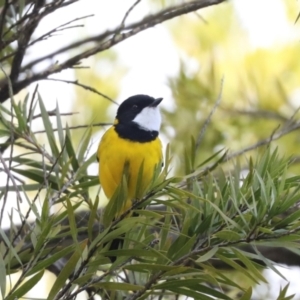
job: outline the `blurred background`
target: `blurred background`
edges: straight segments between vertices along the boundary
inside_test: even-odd
[[[300,22],[296,22],[300,9],[300,1],[290,0],[234,0],[177,18],[140,33],[108,50],[83,61],[82,65],[88,68],[64,71],[51,77],[60,80],[79,80],[80,83],[91,86],[120,103],[128,97],[135,94],[148,94],[154,97],[163,97],[162,110],[163,114],[162,137],[165,147],[168,142],[171,146],[173,172],[178,175],[185,171],[180,169],[185,147],[189,144],[192,135],[196,138],[221,93],[221,103],[214,114],[203,138],[197,158],[201,162],[219,150],[226,149],[233,152],[252,145],[298,118],[300,103]],[[39,56],[44,55],[85,36],[90,36],[118,26],[133,1],[125,0],[83,0],[58,11],[50,16],[45,18],[36,31],[37,36],[53,27],[53,22],[59,24],[78,17],[93,14],[94,16],[78,21],[85,26],[64,32],[33,47],[26,58],[28,62]],[[112,122],[118,106],[102,97],[79,87],[61,82],[47,80],[39,82],[39,91],[48,110],[53,110],[58,102],[61,112],[78,112],[65,118],[69,126],[87,125],[100,122]],[[138,20],[167,6],[184,2],[172,0],[143,0],[130,13],[126,22],[130,23]],[[285,286],[286,282],[271,271],[265,271],[271,285],[258,285],[252,299],[275,299],[281,286]],[[298,158],[300,145],[300,132],[296,131],[274,142],[274,147],[278,145],[280,153]],[[298,284],[300,273],[298,268],[289,270],[282,266],[281,270],[290,282],[290,292],[298,294],[295,299],[300,299]],[[95,127],[90,153],[93,154],[106,127]],[[85,129],[76,129],[72,134],[73,138],[79,142]],[[49,62],[65,58],[65,53],[63,57],[58,55],[52,58]],[[90,170],[91,174],[97,174],[97,163]],[[35,123],[37,131],[40,125],[38,119]],[[45,68],[45,62],[35,68]],[[246,158],[241,156],[241,165]],[[295,172],[300,168],[295,164]],[[252,155],[261,150],[255,149]],[[35,83],[29,89],[33,91]],[[34,290],[28,296],[36,294]],[[238,280],[243,281],[239,274]]]
[[[300,63],[298,58],[299,50],[299,23],[295,22],[298,14],[299,2],[292,0],[236,0],[192,13],[147,30],[117,45],[113,49],[84,60],[83,64],[87,69],[65,71],[52,77],[71,80],[78,79],[80,83],[90,85],[120,103],[131,95],[141,93],[164,98],[162,107],[164,116],[162,132],[165,143],[171,142],[172,151],[175,161],[180,160],[184,147],[190,139],[190,135],[197,136],[204,122],[216,101],[221,88],[221,79],[224,78],[221,104],[213,116],[213,120],[206,132],[199,154],[199,160],[203,160],[214,151],[224,148],[234,151],[253,144],[261,138],[265,138],[296,114],[300,103],[299,75]],[[27,58],[29,61],[40,53],[45,53],[79,38],[78,34],[89,36],[117,26],[133,1],[98,1],[87,0],[81,1],[46,18],[37,31],[37,35],[58,20],[64,21],[67,11],[68,18],[94,14],[94,16],[80,22],[84,27],[58,35],[47,42],[39,43]],[[68,120],[69,125],[89,124],[99,122],[112,122],[118,106],[86,90],[61,83],[44,81],[39,83],[42,96],[50,110],[54,108],[56,100],[62,106],[61,110],[79,112]],[[126,22],[131,23],[163,7],[181,1],[141,1],[130,14]],[[294,133],[279,141],[281,152],[293,155],[298,152],[299,142],[298,133]],[[95,144],[101,136],[101,128],[95,128]],[[61,60],[58,55],[52,60]],[[82,134],[77,130],[78,138]]]

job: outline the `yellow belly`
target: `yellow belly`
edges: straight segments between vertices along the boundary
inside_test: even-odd
[[[108,199],[111,198],[119,185],[121,181],[125,164],[126,164],[126,171],[128,175],[128,199],[125,206],[122,210],[123,211],[127,209],[131,206],[131,200],[142,198],[152,180],[155,168],[162,163],[162,149],[160,140],[157,137],[154,141],[142,143],[130,141],[119,137],[112,126],[103,136],[98,148],[99,168],[99,179],[102,187]],[[142,171],[143,169],[142,177],[138,183],[138,175],[143,163]],[[139,182],[139,188],[136,187]]]

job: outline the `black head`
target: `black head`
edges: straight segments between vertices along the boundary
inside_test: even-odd
[[[155,98],[145,95],[141,94],[139,95],[131,96],[123,102],[122,103],[119,107],[117,113],[116,118],[118,121],[118,123],[130,123],[144,108],[149,107],[156,107],[162,100],[162,98],[155,99]]]

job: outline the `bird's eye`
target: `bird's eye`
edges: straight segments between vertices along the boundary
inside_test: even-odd
[[[132,108],[133,109],[137,109],[139,107],[137,105],[133,105]]]

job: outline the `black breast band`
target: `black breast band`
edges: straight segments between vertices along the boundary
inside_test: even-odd
[[[119,137],[133,141],[138,142],[144,143],[149,142],[155,140],[158,136],[158,131],[151,131],[145,130],[141,128],[136,124],[132,122],[131,123],[123,124],[118,124],[114,125],[116,131]]]

